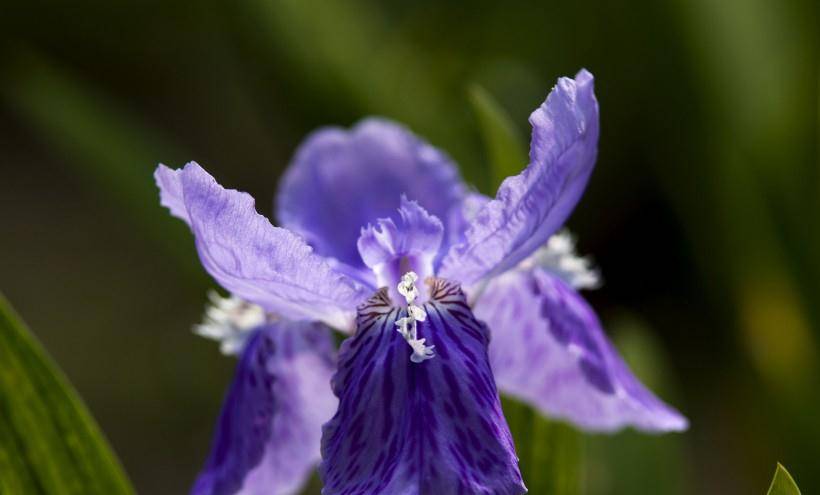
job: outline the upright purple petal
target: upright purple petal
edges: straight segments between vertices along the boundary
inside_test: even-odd
[[[362,260],[376,275],[376,287],[387,287],[392,296],[397,296],[395,287],[404,273],[414,271],[423,279],[434,274],[433,262],[439,251],[443,235],[443,227],[441,221],[429,213],[417,203],[402,196],[399,211],[400,220],[398,224],[391,218],[379,219],[376,226],[370,225],[362,229],[357,244]]]
[[[577,203],[586,185],[596,159],[599,130],[598,108],[593,89],[593,76],[583,69],[574,79],[561,78],[546,100],[529,118],[533,129],[530,153],[530,164],[521,174],[506,179],[499,188],[495,199],[486,204],[476,215],[465,235],[464,241],[452,247],[442,262],[440,275],[470,285],[486,277],[498,274],[514,266],[540,247],[565,221]]]
[[[249,340],[243,352],[232,384],[226,397],[216,430],[210,455],[192,490],[192,495],[266,494],[275,495],[288,495],[297,493],[320,459],[319,449],[322,423],[331,417],[338,403],[329,386],[333,367],[333,344],[329,329],[317,323],[281,322],[259,328]]]
[[[418,202],[433,215],[441,219],[448,228],[451,216],[457,214],[465,189],[455,166],[448,157],[401,126],[387,120],[370,118],[361,122],[351,129],[331,128],[320,129],[307,138],[297,151],[294,159],[281,181],[277,201],[277,215],[284,226],[302,235],[321,255],[335,258],[353,267],[364,268],[357,249],[359,229],[381,218],[398,219],[396,214],[402,194]]]
[[[603,331],[596,315],[583,298],[562,280],[539,267],[528,271],[512,271],[492,281],[474,306],[476,316],[487,323],[493,333],[489,353],[497,384],[501,391],[534,405],[545,415],[567,420],[588,431],[612,431],[628,426],[647,431],[678,431],[687,428],[686,419],[647,390],[631,373]]]
[[[357,244],[362,260],[371,270],[400,256],[416,255],[428,257],[432,265],[432,259],[437,253],[441,243],[443,234],[443,227],[441,221],[436,217],[430,214],[416,202],[402,196],[399,210],[400,218],[399,222],[400,227],[390,218],[379,219],[376,226],[369,224],[366,228],[362,228]]]
[[[474,318],[457,285],[437,279],[430,288],[432,299],[423,306],[428,316],[418,323],[419,336],[435,347],[436,356],[421,363],[412,363],[405,339],[396,331],[395,323],[407,310],[392,307],[384,289],[359,308],[356,334],[343,343],[339,358],[339,369],[333,380],[334,393],[341,399],[337,413],[323,428],[321,474],[325,484],[323,495],[357,494],[446,495],[464,494],[515,495],[526,492],[518,468],[512,440],[503,416],[487,356],[487,328]]]
[[[182,220],[190,225],[191,221],[188,215],[187,209],[182,188],[182,182],[179,177],[179,171],[174,171],[165,166],[160,164],[154,174],[155,180],[160,192],[160,204],[168,209],[173,216]]]
[[[272,226],[268,220],[256,212],[253,198],[245,193],[222,188],[208,173],[192,161],[182,169],[172,170],[160,164],[155,174],[162,201],[174,215],[186,221],[195,235],[197,249],[204,267],[226,290],[271,312],[293,319],[321,320],[333,326],[344,328],[350,325],[357,305],[372,291],[333,268],[327,260],[315,254],[300,237],[285,229]]]

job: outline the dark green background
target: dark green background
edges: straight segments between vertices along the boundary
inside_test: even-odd
[[[157,161],[176,166],[195,158],[226,185],[251,192],[268,214],[278,178],[302,136],[319,125],[349,124],[370,113],[397,118],[455,156],[464,174],[483,191],[495,190],[467,93],[471,84],[484,86],[509,112],[522,132],[528,132],[526,119],[558,77],[585,67],[594,73],[603,122],[598,167],[570,225],[580,238],[580,249],[595,256],[607,283],[590,297],[615,340],[642,377],[690,418],[693,428],[684,435],[585,437],[583,477],[587,493],[763,493],[776,460],[786,464],[805,493],[820,492],[820,400],[817,357],[820,320],[820,177],[817,154],[818,120],[817,12],[813,1],[687,0],[620,2],[399,2],[333,1],[157,2],[5,2],[0,7],[0,287],[89,403],[141,494],[184,493],[206,455],[211,429],[234,362],[219,355],[216,345],[191,334],[212,283],[200,270],[187,228],[159,208],[151,176]]]

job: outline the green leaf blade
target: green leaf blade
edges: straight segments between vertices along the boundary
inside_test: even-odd
[[[778,463],[776,469],[772,482],[767,493],[769,495],[802,495],[794,480],[790,474],[782,464]]]
[[[469,89],[469,98],[476,116],[492,173],[493,186],[496,187],[507,177],[519,174],[528,163],[528,158],[525,145],[510,117],[497,101],[482,86],[474,85]]]
[[[131,495],[134,491],[98,427],[70,384],[23,325],[4,297],[0,294],[0,493],[50,494]]]
[[[514,440],[524,482],[530,493],[537,494],[564,495],[579,495],[582,489],[582,438],[580,433],[570,425],[560,422],[547,419],[531,407],[510,397],[502,396],[502,407]]]

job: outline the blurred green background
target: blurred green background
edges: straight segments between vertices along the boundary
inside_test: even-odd
[[[227,186],[250,191],[262,213],[269,213],[278,178],[302,136],[319,125],[352,123],[370,113],[396,118],[453,155],[472,184],[489,193],[498,185],[489,170],[469,89],[478,84],[497,100],[526,134],[528,113],[542,101],[557,77],[585,67],[594,72],[603,123],[598,164],[585,197],[569,223],[584,253],[592,253],[604,273],[605,287],[588,295],[618,346],[643,380],[691,418],[692,427],[685,435],[645,436],[632,433],[584,437],[582,477],[586,494],[763,493],[776,460],[786,464],[805,493],[820,493],[820,365],[820,168],[818,162],[818,13],[815,1],[687,0],[620,2],[412,2],[264,0],[237,2],[3,2],[0,10],[0,287],[86,399],[141,494],[185,493],[207,452],[212,427],[235,361],[219,355],[216,344],[191,335],[212,283],[200,268],[187,228],[159,207],[151,174],[158,161],[177,167],[195,158]]]

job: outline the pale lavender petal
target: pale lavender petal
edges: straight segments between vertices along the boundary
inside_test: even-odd
[[[469,285],[513,267],[542,245],[565,221],[578,201],[586,185],[596,158],[599,129],[598,108],[593,89],[593,76],[583,69],[574,79],[561,78],[546,100],[529,118],[533,129],[530,153],[530,164],[521,174],[506,179],[500,187],[494,200],[486,204],[476,215],[465,235],[465,240],[451,248],[441,265],[440,275]]]
[[[432,300],[424,305],[427,319],[418,323],[419,336],[435,347],[436,356],[421,363],[410,362],[410,351],[404,339],[395,329],[395,323],[407,310],[391,307],[386,291],[382,291],[360,308],[356,334],[343,343],[339,357],[339,369],[333,380],[333,388],[340,401],[336,416],[323,427],[321,475],[325,484],[323,495],[357,494],[364,495],[399,494],[403,495],[454,494],[514,495],[526,492],[519,471],[511,437],[503,415],[487,357],[487,328],[473,317],[458,286],[438,279],[430,288]]]
[[[338,402],[330,388],[330,380],[334,367],[333,344],[330,330],[319,323],[293,322],[278,322],[258,329],[249,340],[243,352],[217,424],[211,453],[192,490],[192,495],[289,495],[297,493],[320,460],[321,425],[332,416]]]
[[[439,219],[431,215],[415,201],[411,201],[402,195],[399,211],[398,225],[392,218],[379,219],[376,226],[370,225],[362,229],[357,244],[362,260],[376,275],[376,283],[378,287],[386,287],[393,290],[403,274],[409,271],[415,271],[422,280],[434,274],[433,263],[442,241],[443,233],[443,225]]]
[[[596,315],[583,298],[561,279],[540,268],[527,271],[511,271],[493,280],[475,305],[475,315],[487,323],[493,333],[489,353],[499,389],[536,407],[546,416],[567,420],[586,430],[597,431],[613,431],[628,426],[647,431],[679,431],[687,428],[687,420],[678,412],[658,399],[635,378],[605,334]]]
[[[379,219],[376,226],[368,224],[367,228],[362,228],[357,244],[362,260],[371,269],[383,263],[389,262],[397,257],[412,255],[426,256],[432,259],[436,254],[441,243],[443,234],[443,226],[440,220],[429,213],[416,202],[402,197],[399,209],[400,219],[400,227],[390,218]]]
[[[160,164],[156,170],[154,175],[156,183],[160,191],[160,201],[161,205],[167,208],[173,216],[184,221],[190,225],[190,220],[184,200],[182,188],[182,184],[178,177],[178,171],[173,170],[162,164]]]
[[[352,321],[356,307],[372,291],[332,267],[328,261],[315,253],[300,237],[285,229],[272,226],[268,220],[256,212],[253,198],[246,193],[224,189],[200,166],[193,162],[176,171],[160,165],[155,173],[163,204],[168,205],[174,215],[186,220],[194,233],[197,247],[203,266],[226,290],[271,312],[293,319],[319,320],[340,328],[347,328]]]
[[[371,118],[361,122],[351,129],[327,128],[314,132],[298,149],[294,159],[281,181],[277,201],[277,215],[284,226],[300,234],[322,255],[332,257],[353,267],[364,268],[357,249],[359,229],[381,218],[398,219],[396,214],[402,194],[418,202],[433,215],[443,220],[446,228],[453,213],[458,211],[465,189],[455,166],[448,157],[401,126],[387,120]]]

